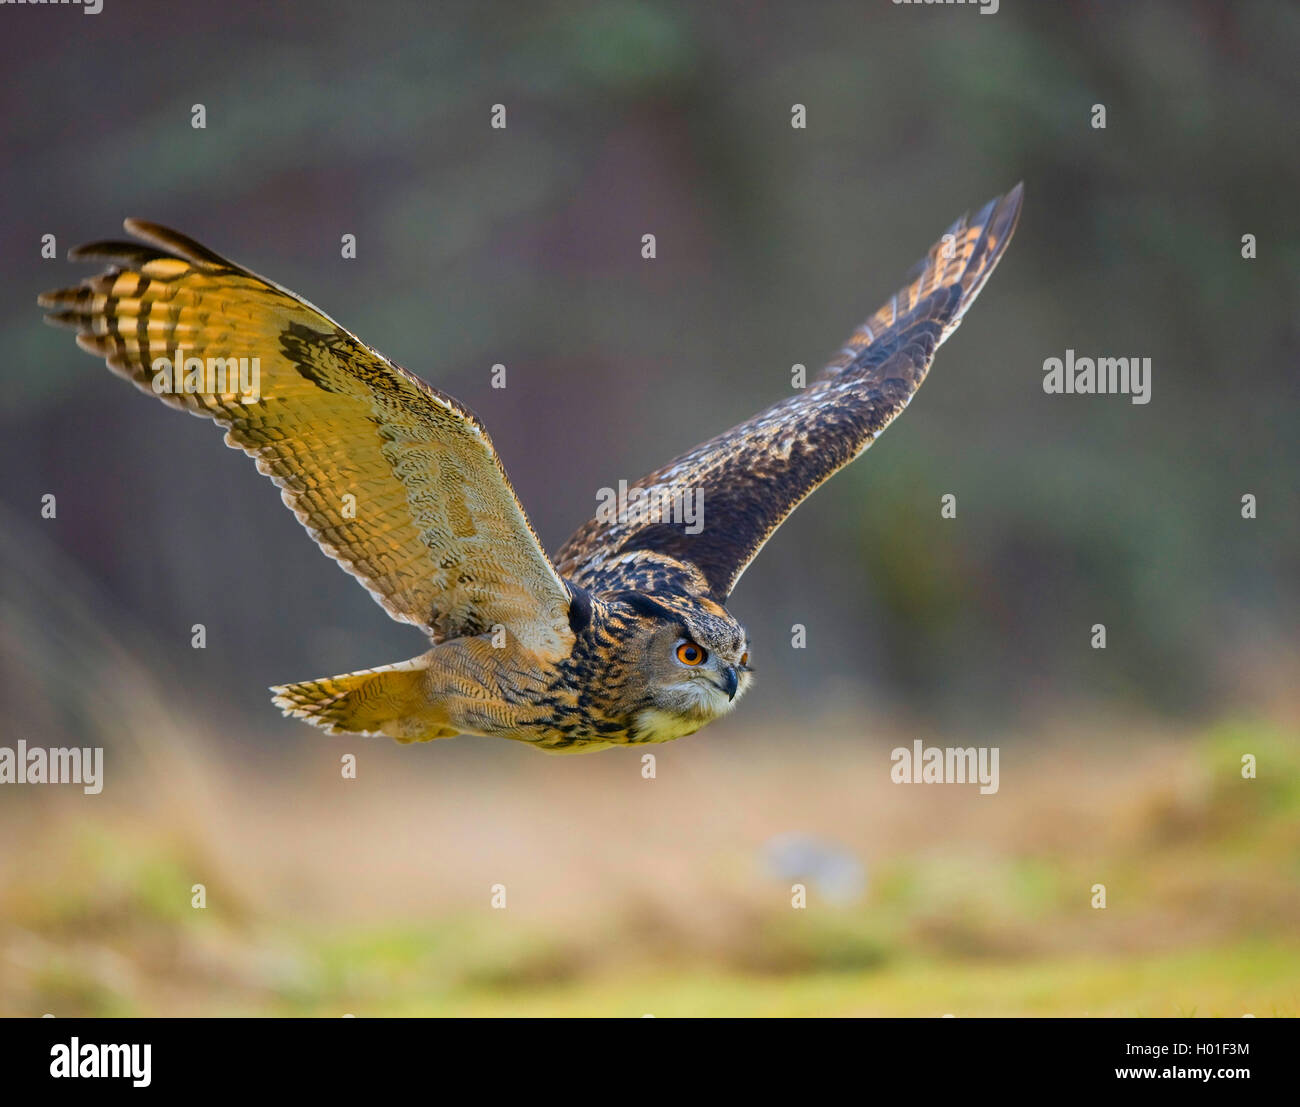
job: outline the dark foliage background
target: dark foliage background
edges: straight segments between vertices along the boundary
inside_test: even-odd
[[[731,605],[751,629],[763,683],[746,706],[753,717],[804,716],[810,704],[877,705],[923,720],[1001,727],[1045,706],[1190,715],[1278,694],[1296,661],[1297,562],[1298,132],[1300,9],[1285,3],[1002,4],[1000,13],[875,3],[148,4],[106,0],[104,12],[6,7],[0,69],[4,76],[0,449],[11,615],[47,588],[82,588],[95,617],[202,712],[269,725],[265,685],[410,657],[423,647],[315,550],[268,484],[210,428],[146,401],[40,323],[34,294],[80,274],[61,258],[76,242],[115,235],[126,214],[172,224],[304,295],[388,354],[479,411],[550,550],[594,510],[596,489],[637,475],[787,393],[792,363],[817,367],[958,213],[1025,179],[1025,212],[1015,244],[908,415],[859,462],[805,505],[746,576]],[[1041,363],[1066,351],[1154,359],[1153,402],[1044,395]],[[32,658],[66,630],[35,617],[31,656],[6,658],[11,720],[78,723],[76,681],[50,687]],[[61,260],[38,257],[43,233],[57,235]],[[38,518],[43,493],[58,494],[58,520]],[[791,624],[808,626],[808,649],[788,649]],[[1088,648],[1094,622],[1108,625],[1109,649]],[[194,622],[208,625],[208,649],[188,649]],[[1258,496],[1259,520],[1240,519],[1240,496]],[[944,492],[958,495],[958,520],[939,519]],[[489,129],[492,104],[508,106],[508,130]],[[509,388],[490,388],[490,365],[507,364]],[[357,260],[340,259],[341,234],[358,236]],[[1241,259],[1242,234],[1258,236],[1258,260]],[[645,232],[658,236],[658,260],[638,255]],[[808,129],[790,128],[793,103],[807,105]],[[1089,127],[1092,104],[1107,105],[1107,129]],[[206,105],[207,129],[190,128],[193,103]],[[745,712],[721,725],[740,735]]]

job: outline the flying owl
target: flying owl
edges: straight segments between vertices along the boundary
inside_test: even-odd
[[[133,219],[123,224],[138,242],[100,242],[73,250],[73,260],[106,260],[107,272],[38,298],[50,321],[77,329],[77,343],[147,393],[226,428],[226,443],[249,453],[322,550],[360,581],[393,618],[420,628],[432,647],[414,660],[271,689],[281,711],[333,733],[384,734],[406,743],[468,734],[518,739],[547,751],[572,752],[679,739],[729,711],[753,681],[746,631],[724,606],[742,573],[777,527],[812,491],[865,450],[906,406],[923,381],[938,347],[958,325],[1000,259],[1016,227],[1023,193],[1019,186],[953,224],[910,274],[907,284],[863,324],[813,383],[635,482],[621,511],[592,519],[549,560],[480,420],[462,404],[387,359],[303,299],[172,230]],[[675,507],[684,491],[705,505],[707,526],[693,525]]]

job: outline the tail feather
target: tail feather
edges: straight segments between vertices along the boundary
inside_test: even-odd
[[[445,712],[428,696],[424,679],[428,663],[425,656],[392,665],[309,681],[272,687],[273,701],[285,715],[301,719],[330,733],[384,734],[401,742],[427,741],[456,735],[459,731],[450,726]]]

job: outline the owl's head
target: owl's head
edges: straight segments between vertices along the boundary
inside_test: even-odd
[[[664,741],[689,734],[730,710],[752,681],[747,636],[743,626],[719,605],[708,599],[675,594],[659,595],[628,593],[618,597],[638,614],[633,646],[634,676],[628,689],[637,705],[635,721],[638,741]]]

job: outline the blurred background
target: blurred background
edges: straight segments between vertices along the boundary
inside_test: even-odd
[[[998,10],[863,3],[312,4],[104,2],[104,10],[4,8],[3,95],[0,482],[0,744],[105,746],[106,788],[96,797],[72,787],[0,788],[0,1014],[1295,1014],[1300,1008],[1300,863],[1298,410],[1300,9],[1283,3],[1002,4]],[[789,393],[792,364],[816,371],[956,216],[1024,179],[1027,197],[1017,238],[904,420],[800,509],[746,574],[729,607],[748,626],[760,680],[737,712],[691,739],[658,748],[655,780],[627,750],[569,759],[471,737],[419,747],[322,734],[277,716],[265,687],[411,657],[424,647],[312,545],[270,484],[211,427],[146,400],[41,322],[34,296],[90,272],[64,260],[75,243],[118,235],[124,215],[169,224],[299,293],[482,417],[548,550],[595,512],[597,490],[637,476]],[[1001,748],[1001,790],[891,785],[889,750],[915,741]],[[1065,352],[1153,359],[1152,401],[1043,394],[1042,363]],[[1258,757],[1259,780],[1241,780],[1242,755]],[[358,779],[340,777],[344,753],[359,756]],[[794,882],[808,887],[808,909],[790,908]]]

